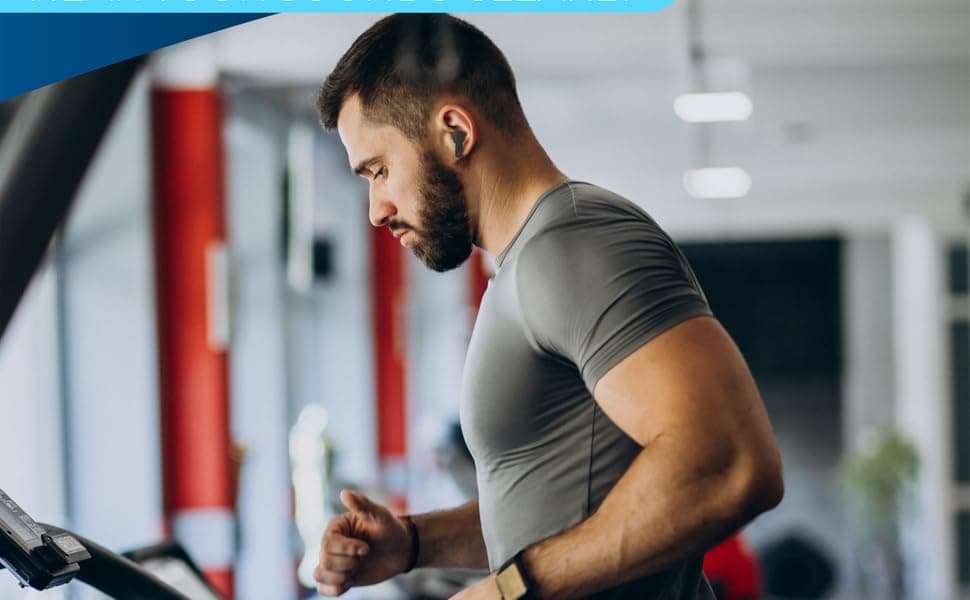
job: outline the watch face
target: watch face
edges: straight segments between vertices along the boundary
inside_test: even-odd
[[[497,585],[502,596],[503,600],[516,600],[525,596],[528,591],[524,580],[517,564],[513,563],[499,572],[496,576]]]

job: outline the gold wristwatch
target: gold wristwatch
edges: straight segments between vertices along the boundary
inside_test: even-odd
[[[520,552],[503,565],[496,573],[496,583],[503,600],[535,600],[531,587],[531,583],[523,566]]]

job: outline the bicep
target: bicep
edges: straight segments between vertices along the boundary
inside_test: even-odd
[[[672,438],[694,449],[697,456],[735,451],[742,446],[773,448],[773,435],[755,383],[739,350],[723,327],[713,317],[697,317],[682,322],[644,344],[610,369],[596,384],[594,397],[606,414],[626,433],[640,444],[646,446],[663,436]]]

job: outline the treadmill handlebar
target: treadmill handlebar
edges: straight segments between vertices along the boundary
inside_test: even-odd
[[[4,492],[0,489],[0,564],[12,573],[21,586],[42,590],[64,584],[76,578],[115,598],[154,600],[191,600],[133,561],[107,549],[79,535],[58,527],[36,522]]]
[[[54,534],[71,534],[84,545],[92,557],[82,564],[76,578],[112,597],[136,600],[192,600],[145,569],[141,565],[102,546],[84,537],[51,525],[43,524],[46,529]]]

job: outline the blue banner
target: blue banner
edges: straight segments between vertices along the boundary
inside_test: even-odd
[[[673,4],[674,0],[0,0],[0,102],[28,91],[173,44],[278,12],[375,13],[402,12],[515,13],[610,13],[655,12]]]
[[[214,31],[259,18],[258,14],[0,14],[0,100],[8,99],[36,88]],[[0,4],[5,6],[9,0],[0,0]]]
[[[461,12],[465,13],[494,12],[567,13],[572,12],[607,13],[626,12],[654,12],[670,6],[674,0],[1,0],[0,12],[27,12],[86,13],[99,12],[122,13],[237,13],[304,12]]]

